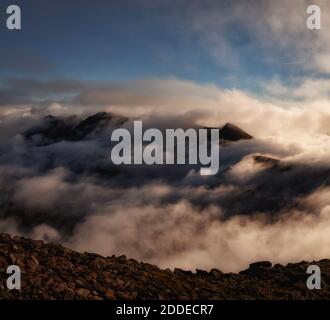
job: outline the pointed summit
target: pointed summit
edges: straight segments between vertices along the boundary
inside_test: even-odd
[[[227,141],[235,141],[253,139],[253,137],[235,125],[230,123],[226,123],[223,127],[205,127],[208,131],[208,138],[210,138],[211,131],[209,130],[214,129],[215,129],[219,130],[219,134],[220,140]]]
[[[235,125],[230,123],[227,123],[221,128],[219,132],[220,134],[220,138],[224,140],[233,141],[244,140],[253,139],[253,137]]]

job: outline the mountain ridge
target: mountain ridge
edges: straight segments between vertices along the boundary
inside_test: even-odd
[[[113,129],[121,127],[125,123],[133,120],[120,115],[107,112],[99,112],[80,119],[74,115],[70,117],[58,117],[51,115],[47,115],[41,119],[39,124],[26,130],[23,135],[26,140],[30,140],[36,138],[40,140],[38,144],[47,144],[62,141],[78,141],[84,139],[90,135],[97,133],[108,127],[112,127]],[[221,127],[206,127],[206,129],[218,129],[221,140],[232,142],[253,139],[252,136],[237,126],[231,123],[227,123]]]

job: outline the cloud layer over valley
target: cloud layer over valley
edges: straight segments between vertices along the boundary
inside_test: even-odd
[[[218,267],[226,271],[240,270],[250,262],[265,259],[281,263],[306,259],[320,259],[330,255],[329,242],[330,213],[328,204],[330,167],[328,161],[330,140],[327,131],[329,115],[328,103],[293,102],[292,107],[286,109],[284,101],[275,102],[272,98],[258,98],[240,90],[224,90],[213,85],[203,86],[191,82],[172,79],[126,85],[109,87],[106,94],[101,94],[102,88],[83,88],[81,93],[67,101],[45,104],[3,108],[0,124],[1,231],[21,234],[50,241],[58,241],[76,249],[97,252],[104,255],[121,254],[158,264],[162,267],[207,268]],[[117,127],[131,127],[133,118],[143,119],[146,127],[167,128],[186,128],[206,125],[221,126],[229,120],[253,135],[255,139],[227,143],[221,146],[220,155],[221,172],[217,176],[201,177],[196,169],[185,166],[134,166],[117,167],[110,162],[110,132]],[[89,118],[91,110],[97,109],[106,110],[113,113]],[[96,103],[93,109],[89,107],[88,98]],[[120,111],[124,116],[117,116]]]

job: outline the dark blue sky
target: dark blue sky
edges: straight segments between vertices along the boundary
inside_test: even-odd
[[[54,72],[71,77],[119,79],[173,75],[198,77],[201,70],[194,70],[188,65],[204,63],[205,56],[200,48],[190,41],[185,40],[176,25],[183,13],[172,7],[164,6],[142,5],[133,1],[81,1],[63,1],[35,1],[21,1],[22,17],[22,31],[18,32],[7,31],[3,26],[1,33],[2,44],[9,56],[19,59],[26,57],[26,65],[32,60],[39,60],[45,68],[45,72]],[[8,66],[6,73],[18,72],[19,66],[24,63],[19,61],[18,66]],[[47,71],[46,65],[50,67]]]
[[[254,89],[256,83],[274,77],[285,79],[298,76],[303,72],[292,60],[296,61],[296,46],[292,49],[271,34],[267,37],[267,28],[262,32],[263,25],[255,19],[263,14],[263,7],[258,5],[258,1],[251,1],[260,12],[246,12],[246,16],[240,14],[232,1],[195,1],[127,0],[121,1],[101,0],[95,1],[33,0],[15,1],[22,8],[22,31],[8,31],[5,27],[5,8],[14,2],[7,0],[0,5],[2,25],[0,29],[1,46],[0,59],[0,77],[5,78],[11,77],[48,78],[55,77],[91,80],[122,80],[156,78],[175,78],[186,79],[202,83],[214,83],[221,86]],[[265,39],[271,40],[271,46]],[[236,4],[243,3],[238,0]]]

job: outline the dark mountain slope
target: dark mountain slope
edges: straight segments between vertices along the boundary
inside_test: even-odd
[[[108,127],[115,128],[119,127],[127,121],[128,119],[124,117],[105,112],[100,112],[81,120],[76,116],[74,116],[65,118],[55,117],[51,115],[44,117],[39,125],[31,128],[23,134],[26,140],[32,140],[40,145],[45,145],[61,141],[77,141],[82,140],[93,134],[98,134]]]
[[[220,132],[220,136],[223,140],[232,141],[245,140],[252,139],[253,137],[235,125],[230,123],[226,123],[225,126],[221,128]]]

